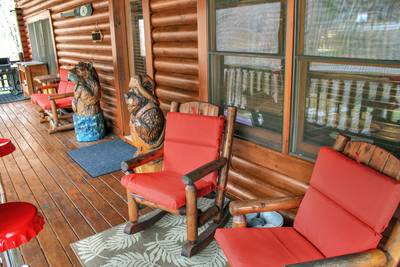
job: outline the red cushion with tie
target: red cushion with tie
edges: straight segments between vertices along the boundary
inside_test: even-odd
[[[219,150],[222,138],[224,127],[224,118],[211,116],[194,115],[174,112],[167,113],[166,126],[166,130],[164,146],[163,171],[156,173],[148,173],[127,175],[122,178],[122,184],[131,192],[149,201],[160,204],[171,209],[178,209],[186,204],[185,187],[182,181],[182,176],[187,173],[219,157]],[[198,196],[203,196],[212,192],[216,185],[216,173],[212,173],[196,182]]]
[[[295,219],[293,228],[263,229],[248,229],[244,228],[222,229],[217,230],[215,237],[228,259],[231,267],[257,266],[272,267],[301,262],[361,252],[376,248],[384,231],[393,215],[400,201],[400,183],[391,178],[353,160],[330,148],[325,147],[320,150],[310,182],[310,187],[303,199]]]

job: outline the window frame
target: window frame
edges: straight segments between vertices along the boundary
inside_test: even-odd
[[[291,115],[292,121],[290,129],[289,155],[310,161],[315,161],[315,159],[297,152],[295,151],[298,150],[305,151],[311,154],[317,154],[319,150],[320,146],[316,144],[309,143],[302,141],[304,136],[305,112],[306,103],[299,103],[306,100],[306,86],[308,70],[310,63],[325,63],[349,65],[371,66],[376,67],[400,68],[400,60],[382,60],[376,59],[354,58],[333,57],[321,56],[304,55],[304,37],[306,0],[296,1],[294,12],[295,17],[294,24],[294,35],[295,39],[293,50],[293,90],[292,104],[298,109],[291,109]]]
[[[208,59],[209,93],[209,98],[211,102],[217,99],[212,89],[214,81],[211,77],[213,76],[213,71],[210,66],[213,63],[212,56],[232,56],[271,59],[277,59],[281,60],[283,66],[282,70],[284,74],[283,83],[284,81],[283,90],[284,99],[283,102],[283,119],[282,130],[279,134],[266,130],[260,129],[256,129],[257,132],[263,131],[266,140],[280,138],[280,149],[276,151],[289,156],[289,148],[291,120],[291,108],[293,81],[293,69],[294,39],[295,4],[295,0],[273,0],[267,1],[272,3],[276,2],[280,2],[285,5],[285,27],[280,27],[279,32],[281,37],[280,42],[279,53],[275,54],[267,53],[255,53],[245,52],[223,51],[217,51],[216,46],[216,5],[215,1],[211,0],[208,4],[207,12],[208,16],[208,48]],[[257,143],[270,149],[277,150],[266,145],[266,143],[257,141],[253,139],[245,139],[251,142]]]
[[[56,71],[57,69],[57,73],[59,69],[59,65],[57,51],[56,45],[54,32],[53,23],[51,16],[50,10],[45,10],[45,11],[31,15],[27,16],[26,19],[26,26],[28,30],[28,24],[34,23],[41,20],[46,20],[46,18],[49,22],[51,34],[50,35],[52,42],[54,56]],[[29,42],[31,42],[31,38],[29,36],[29,31],[28,34]]]
[[[132,36],[137,33],[136,32],[132,24],[131,7],[131,0],[125,0],[126,19],[127,31],[128,53],[129,57],[128,62],[129,60],[129,73],[132,78],[135,74],[136,76],[135,66],[135,62],[134,57],[135,53],[139,53],[140,55],[140,51],[135,51],[135,49]],[[145,35],[145,41],[144,39],[145,47],[145,51],[146,55],[145,60],[145,67],[147,73],[148,71],[147,60],[146,58],[148,54],[149,48],[147,44],[149,40],[146,40],[146,34]],[[146,5],[142,5],[142,12],[143,22],[145,19],[144,13],[145,11]],[[144,23],[145,31],[146,32],[146,23]]]

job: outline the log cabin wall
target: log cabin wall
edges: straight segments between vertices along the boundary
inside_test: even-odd
[[[30,60],[31,60],[31,48],[28,35],[27,28],[26,26],[25,28],[25,23],[23,17],[22,10],[20,9],[16,9],[16,15],[19,33],[20,35],[21,44],[23,56],[23,59],[27,61]]]
[[[31,48],[29,42],[27,25],[26,21],[27,17],[49,10],[51,15],[55,41],[57,58],[59,66],[67,66],[76,64],[80,61],[92,62],[98,73],[102,90],[102,99],[101,103],[108,125],[115,133],[120,134],[122,131],[123,124],[120,113],[121,101],[118,84],[116,85],[114,73],[114,65],[112,45],[112,35],[110,29],[110,9],[108,0],[16,0],[16,5],[19,10],[20,14],[18,18],[23,49],[25,59],[31,59]],[[93,15],[86,17],[75,17],[65,18],[61,17],[61,13],[72,11],[75,7],[90,3],[93,5]],[[97,29],[101,30],[104,36],[103,41],[94,43],[91,38],[91,32]]]
[[[193,100],[207,100],[207,82],[205,78],[206,73],[200,67],[207,63],[207,51],[206,46],[199,46],[199,36],[201,36],[201,29],[198,30],[198,13],[204,11],[198,7],[198,3],[203,1],[191,0],[150,0],[148,1],[143,1],[143,12],[145,23],[146,45],[146,55],[147,73],[155,79],[157,85],[156,90],[157,95],[160,100],[162,109],[169,110],[171,101],[187,102]],[[201,59],[199,55],[205,55]]]
[[[146,43],[146,51],[152,51],[152,53],[146,52],[147,73],[155,78],[157,84],[156,91],[164,110],[169,110],[170,101],[184,102],[194,100],[200,100],[207,101],[208,87],[208,42],[207,9],[206,0],[143,0],[143,13],[145,21]],[[241,199],[251,199],[263,197],[275,197],[291,195],[302,195],[306,191],[313,167],[312,163],[281,153],[276,152],[253,143],[236,138],[234,142],[232,163],[229,177],[228,192],[231,196]]]

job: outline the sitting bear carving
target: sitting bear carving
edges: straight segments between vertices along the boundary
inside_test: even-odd
[[[164,115],[159,106],[159,102],[155,96],[155,85],[153,81],[149,76],[138,75],[131,79],[129,87],[129,92],[124,95],[131,117],[130,122],[131,134],[136,146],[141,148],[143,150],[149,150],[154,149],[162,145],[163,141],[165,125],[165,120]]]

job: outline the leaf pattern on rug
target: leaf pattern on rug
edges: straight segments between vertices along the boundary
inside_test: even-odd
[[[167,214],[153,226],[139,233],[132,235],[128,235],[123,232],[125,224],[119,225],[103,232],[76,242],[72,244],[72,247],[84,267],[96,267],[100,266],[109,267],[145,267],[149,266],[158,267],[184,267],[188,266],[192,267],[222,267],[226,266],[226,260],[221,250],[215,241],[195,256],[188,258],[181,256],[182,246],[186,238],[186,223],[185,216],[180,216],[171,214]],[[213,200],[202,198],[198,200],[198,205],[203,211],[212,204]],[[208,224],[199,229],[200,233],[207,228]],[[226,226],[231,225],[231,221]]]
[[[102,257],[100,254],[105,250],[107,246],[102,237],[101,234],[98,234],[93,236],[86,239],[80,241],[76,243],[76,247],[77,247],[79,257],[86,263],[96,258],[97,257]]]
[[[116,227],[115,228],[114,235],[107,239],[106,243],[107,245],[107,249],[112,250],[110,251],[121,250],[126,249],[134,245],[140,238],[141,234],[140,232],[133,235],[129,235],[124,233],[123,231],[125,227],[125,225],[120,225]]]
[[[185,216],[179,216],[172,214],[167,214],[160,220],[155,224],[156,226],[164,228],[167,228],[183,224],[185,224]]]
[[[132,252],[128,252],[126,253],[117,255],[108,260],[106,264],[101,266],[104,267],[118,267],[122,266],[131,267],[160,267],[160,265],[156,264],[154,260],[149,255],[145,253]]]
[[[198,254],[190,258],[186,259],[187,261],[187,266],[198,267],[222,267],[226,266],[227,261],[225,257],[220,251],[219,247],[215,241],[213,241],[203,250]]]
[[[186,232],[186,226],[185,224],[181,225],[177,225],[173,227],[172,227],[166,231],[165,236],[164,236],[166,240],[174,240],[176,243],[176,241],[183,242],[186,240],[187,233]]]
[[[155,236],[155,241],[144,244],[145,248],[146,246],[146,251],[150,251],[150,256],[155,258],[156,262],[160,260],[167,263],[172,263],[178,266],[184,266],[182,261],[181,252],[182,248],[181,244],[177,243],[176,240],[170,240],[166,239],[162,240],[159,240],[157,232]]]

